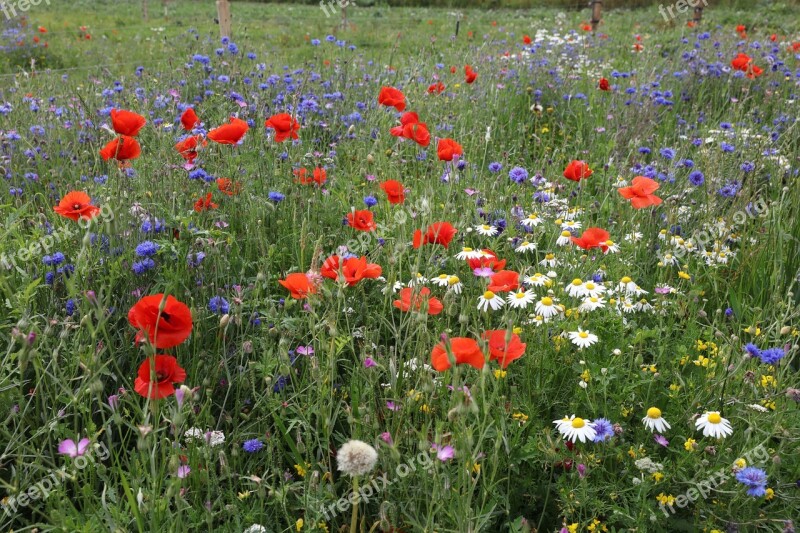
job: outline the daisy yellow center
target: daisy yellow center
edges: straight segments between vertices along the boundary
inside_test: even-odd
[[[593,303],[597,303],[598,302],[598,298],[596,297],[590,297],[590,301]]]
[[[530,243],[528,241],[524,241],[521,246],[528,246]]]
[[[581,331],[578,336],[581,338],[585,339],[588,338],[588,333],[583,331]]]
[[[714,424],[719,424],[722,420],[720,415],[717,413],[710,413],[708,417],[708,422]]]
[[[523,299],[525,297],[525,293],[523,292],[519,292],[515,294],[515,297],[518,299]]]
[[[573,280],[572,283],[573,286],[579,286],[582,284],[582,280],[578,278],[577,278]]]
[[[647,413],[647,417],[653,419],[657,419],[661,417],[661,410],[655,407],[652,407],[648,409]]]
[[[460,281],[460,279],[456,276],[452,276],[448,279],[448,283],[451,285],[455,285],[459,283]]]
[[[721,258],[725,257],[725,253],[724,252],[720,252],[719,255],[720,259]]]
[[[558,224],[559,225],[563,223],[563,220],[561,219],[557,219],[556,221],[555,219],[555,224]]]
[[[546,255],[546,259],[549,260],[555,259],[554,258],[554,254],[550,253]]]
[[[474,250],[471,248],[465,247],[464,249],[463,247],[463,252],[471,252]]]
[[[564,237],[568,237],[572,234],[570,232],[565,230],[566,231],[562,231],[561,236]]]
[[[538,219],[538,215],[534,214],[530,214],[528,218],[534,220]]]
[[[442,274],[438,276],[438,278],[443,280],[448,278],[449,277],[445,274]]]
[[[495,293],[491,291],[486,291],[483,295],[484,299],[489,300],[493,299],[495,297]]]
[[[581,428],[585,426],[585,421],[581,418],[577,417],[573,419],[571,423],[572,427],[577,429]]]
[[[488,225],[483,225],[480,227],[484,230],[490,230],[491,227]]]
[[[626,284],[631,282],[632,280],[630,277],[626,276],[621,279],[621,282]]]
[[[595,286],[593,283],[589,282],[586,285],[586,289],[592,290],[596,287]]]
[[[541,299],[541,304],[545,306],[550,306],[553,304],[553,300],[549,297],[545,297]]]

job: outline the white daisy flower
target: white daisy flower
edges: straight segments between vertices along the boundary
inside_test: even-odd
[[[734,432],[729,421],[721,416],[719,412],[713,411],[706,412],[696,420],[695,425],[697,430],[702,430],[703,436],[707,437],[722,438],[729,436]]]
[[[628,276],[623,276],[616,288],[620,291],[629,294],[637,294],[638,285]]]
[[[505,305],[505,300],[500,296],[491,291],[486,290],[479,298],[479,302],[477,308],[483,311],[488,311],[489,306],[493,310],[497,310],[501,308]]]
[[[441,287],[447,287],[449,282],[449,280],[448,282],[450,276],[447,274],[440,274],[440,275],[431,279],[430,281],[434,284]]]
[[[491,225],[487,225],[478,225],[474,228],[477,233],[483,236],[493,236],[497,235],[499,230],[496,226]]]
[[[537,327],[540,326],[548,321],[548,320],[543,317],[540,315],[529,315],[529,319],[524,322],[529,325],[533,325]]]
[[[620,249],[619,245],[614,242],[614,241],[610,239],[605,242],[606,248],[604,252],[604,254],[615,253],[619,253]]]
[[[579,349],[583,349],[589,347],[594,344],[599,340],[598,336],[588,331],[582,330],[579,326],[578,331],[569,332],[568,335],[572,343],[579,347]]]
[[[463,247],[461,252],[458,253],[455,257],[460,260],[478,259],[488,254],[480,250],[475,250],[471,248],[467,247]]]
[[[541,287],[549,284],[551,281],[548,277],[542,274],[537,272],[531,276],[527,276],[523,279],[525,283],[532,286]]]
[[[663,418],[661,410],[655,407],[650,407],[647,411],[646,416],[642,420],[645,426],[652,432],[664,433],[666,430],[671,428],[670,424]]]
[[[599,297],[606,292],[606,287],[591,280],[589,280],[583,283],[583,290],[584,296]]]
[[[456,294],[461,294],[463,288],[463,284],[458,276],[453,275],[448,277],[448,289]]]
[[[397,281],[390,285],[387,284],[382,290],[382,293],[385,294],[390,293],[388,292],[394,293],[400,290],[404,287],[403,283],[399,281]]]
[[[653,310],[653,306],[645,299],[640,299],[635,305],[636,310],[639,311],[645,312],[649,312]]]
[[[540,265],[545,266],[551,268],[555,268],[560,266],[560,262],[556,259],[554,254],[548,253],[543,260],[539,262]]]
[[[619,303],[619,310],[626,314],[635,312],[637,310],[636,306],[629,298],[623,298]]]
[[[516,292],[510,292],[507,297],[507,301],[510,307],[515,308],[520,308],[524,309],[535,300],[535,293],[531,290],[524,291],[520,290]]]
[[[570,238],[572,235],[570,231],[566,230],[562,231],[560,235],[556,241],[556,245],[559,246],[565,246],[571,243],[571,239]]]
[[[579,440],[582,442],[592,441],[596,436],[596,432],[592,427],[590,422],[573,415],[567,420],[558,420],[554,421],[559,432],[563,436],[568,440],[574,443]]]
[[[625,235],[624,238],[627,241],[633,242],[637,242],[641,240],[643,237],[643,233],[641,232],[634,232]]]
[[[583,282],[580,278],[575,278],[571,283],[565,286],[565,290],[569,296],[576,297],[582,297],[586,296],[583,286]]]
[[[429,280],[419,273],[416,273],[412,279],[406,284],[410,287],[412,287],[422,285],[423,285],[429,281]]]
[[[532,251],[536,250],[537,243],[524,240],[520,245],[515,248],[515,252],[519,253],[523,253]]]
[[[599,297],[591,297],[591,296],[585,299],[584,299],[578,309],[579,312],[590,312],[599,309],[604,308],[606,303],[604,299]]]
[[[671,253],[665,253],[661,258],[659,262],[659,266],[674,266],[679,264],[678,258]]]
[[[524,226],[529,229],[537,226],[542,223],[542,219],[539,215],[535,213],[530,213],[526,218],[521,220],[520,223]]]
[[[535,310],[537,314],[545,318],[549,318],[558,315],[561,311],[560,307],[556,304],[554,299],[549,296],[545,296],[540,300],[536,303]]]

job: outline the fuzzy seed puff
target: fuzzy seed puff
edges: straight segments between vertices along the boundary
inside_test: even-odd
[[[371,445],[359,440],[351,440],[342,445],[337,454],[337,458],[338,470],[348,475],[353,476],[363,475],[371,471],[375,467],[378,457],[377,451]]]

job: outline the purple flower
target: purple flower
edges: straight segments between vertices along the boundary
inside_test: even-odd
[[[599,418],[590,423],[591,427],[594,429],[596,434],[592,442],[604,442],[610,439],[614,436],[613,424],[608,420],[604,418]]]
[[[766,490],[767,477],[766,472],[761,469],[753,467],[748,467],[739,471],[736,475],[736,480],[748,487],[747,494],[754,497],[760,497],[766,494]]]
[[[369,368],[377,366],[377,364],[372,358],[368,357],[366,357],[363,362],[363,364],[365,368]]]
[[[509,178],[516,183],[522,183],[528,179],[528,174],[527,170],[521,167],[515,167],[509,171]]]
[[[177,477],[181,479],[183,479],[187,477],[191,471],[191,468],[187,465],[183,465],[178,468],[177,473]]]
[[[433,449],[437,451],[437,458],[441,461],[447,461],[453,459],[455,455],[455,450],[451,445],[440,446],[434,443]]]
[[[585,477],[586,475],[586,465],[582,463],[577,466],[577,468],[578,474],[581,479]]]
[[[766,364],[773,365],[777,363],[780,359],[784,357],[785,353],[783,348],[770,348],[760,352],[759,356],[762,362]]]
[[[84,455],[86,452],[91,442],[89,438],[83,438],[77,443],[70,439],[66,439],[60,442],[58,448],[58,454],[67,455],[73,458]]]
[[[265,445],[258,439],[251,439],[244,442],[242,447],[245,452],[250,453],[255,453],[261,450]]]
[[[393,439],[390,433],[391,432],[383,432],[380,436],[381,439],[386,443],[391,446],[393,445]]]
[[[314,354],[314,350],[313,346],[308,345],[310,346],[298,346],[295,352],[301,355],[305,355],[310,356]]]
[[[666,447],[669,445],[669,441],[662,435],[659,434],[655,434],[654,437],[655,442],[664,447]]]
[[[755,345],[751,343],[747,343],[744,348],[750,356],[754,358],[756,357],[760,357],[761,353],[761,350]]]
[[[478,277],[490,277],[494,274],[494,270],[490,267],[478,267],[480,268],[475,268],[473,271],[474,275]]]

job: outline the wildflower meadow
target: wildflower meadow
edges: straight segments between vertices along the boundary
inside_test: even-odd
[[[221,35],[216,3],[207,1],[4,1],[0,22],[0,325],[5,345],[0,364],[0,531],[225,531],[238,532],[795,532],[800,514],[800,6],[791,1],[710,2],[699,17],[680,2],[629,9],[608,6],[594,29],[588,5],[513,9],[390,6],[380,1],[302,5],[232,2],[230,35]]]

